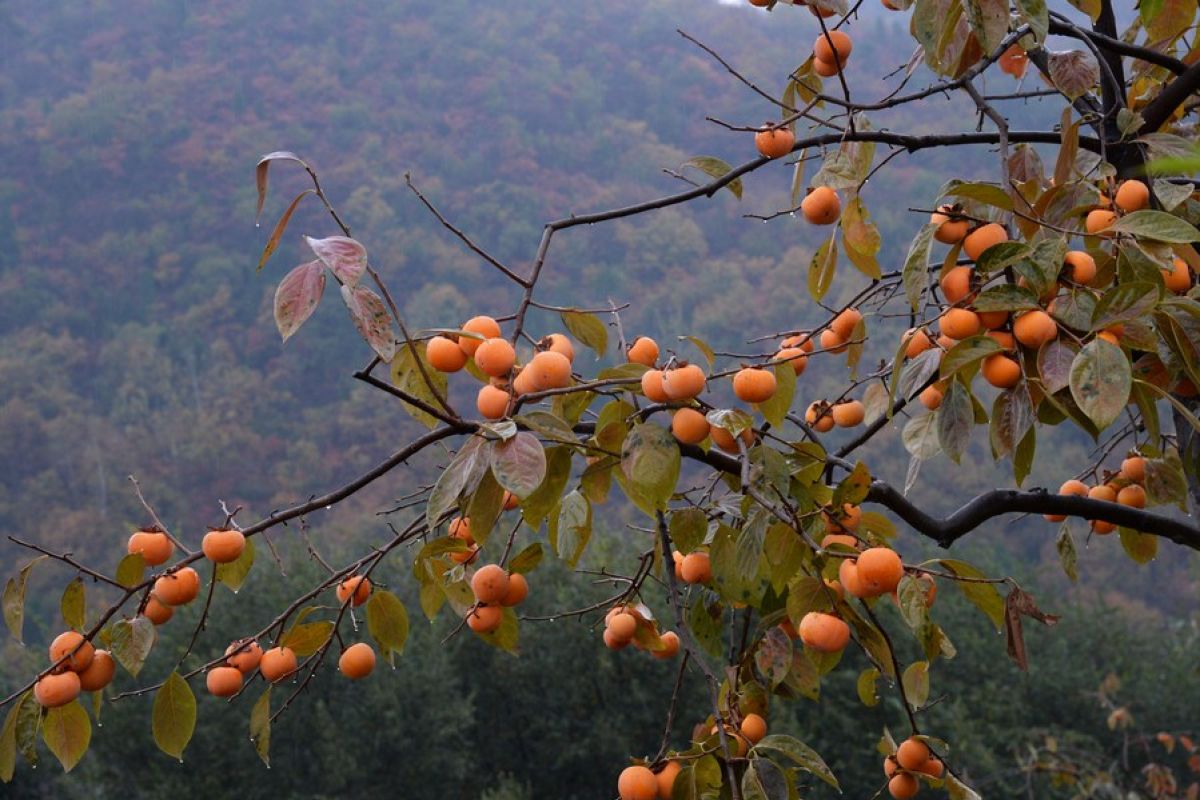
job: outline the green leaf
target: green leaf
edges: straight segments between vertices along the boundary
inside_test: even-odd
[[[462,445],[454,457],[439,476],[428,498],[426,505],[426,522],[432,530],[446,513],[457,505],[460,497],[465,491],[472,491],[493,458],[493,450],[497,445],[481,436],[471,436]]]
[[[216,580],[223,584],[236,594],[244,584],[254,564],[256,551],[253,538],[247,538],[242,552],[237,559],[232,562],[216,565]]]
[[[708,531],[708,519],[703,509],[695,507],[689,507],[671,512],[669,519],[669,534],[676,550],[684,554],[688,554],[703,544]]]
[[[114,657],[133,677],[137,676],[156,641],[157,633],[155,626],[146,616],[140,614],[133,618],[120,620],[112,625],[110,647]]]
[[[929,281],[928,264],[932,238],[937,225],[929,223],[923,226],[911,243],[902,270],[902,282],[911,310],[916,311],[921,303],[921,299],[928,286]]]
[[[536,530],[549,513],[558,506],[562,493],[570,478],[571,472],[572,450],[565,446],[547,448],[545,452],[547,465],[544,478],[536,490],[526,498],[522,499],[520,505],[522,515],[527,525]],[[597,431],[603,430],[598,422]]]
[[[1160,459],[1146,459],[1144,485],[1147,495],[1147,502],[1150,506],[1175,504],[1183,511],[1187,512],[1187,503],[1188,485],[1179,454],[1174,448],[1169,448]]]
[[[924,461],[931,458],[941,451],[938,435],[937,417],[935,413],[922,415],[910,419],[902,431],[902,440],[906,449],[913,457]]]
[[[1028,289],[1010,284],[1003,284],[990,287],[979,294],[973,305],[974,310],[981,312],[1030,310],[1040,308],[1037,297]]]
[[[1013,455],[1033,425],[1034,413],[1028,393],[1022,384],[1012,389],[1003,391],[997,395],[993,404],[990,425],[990,441],[994,456],[998,459]]]
[[[442,396],[446,396],[448,381],[445,374],[437,371],[428,365],[425,355],[425,342],[415,342],[412,347],[406,344],[399,347],[390,363],[390,375],[393,385],[397,388],[433,407],[438,407],[439,403],[430,387],[431,383]],[[431,429],[439,425],[439,419],[415,406],[404,402],[403,407],[412,417]],[[424,365],[424,377],[418,367],[418,357]],[[412,354],[415,348],[417,357]]]
[[[22,752],[28,758],[32,747],[36,747],[35,743],[29,741],[32,732],[40,721],[41,709],[34,696],[31,689],[22,695],[10,706],[3,725],[0,729],[0,782],[10,783],[15,772],[17,752]],[[36,763],[36,751],[33,751],[33,763]],[[19,742],[20,737],[26,740]]]
[[[820,301],[828,291],[832,284],[836,271],[838,252],[836,238],[832,236],[820,245],[810,262],[808,274],[808,289],[814,300]]]
[[[118,583],[127,588],[131,588],[141,582],[144,574],[145,564],[143,556],[139,553],[131,553],[122,558],[117,567],[115,576]]]
[[[251,740],[259,757],[269,769],[270,765],[269,755],[271,726],[271,685],[267,688],[255,703],[251,711],[249,724]]]
[[[732,168],[729,164],[719,158],[708,156],[696,156],[685,161],[681,166],[681,170],[685,167],[693,167],[716,179],[720,179],[730,172]],[[723,185],[740,200],[743,194],[743,185],[740,178],[736,178]]]
[[[472,538],[481,546],[486,544],[497,520],[503,512],[504,490],[495,479],[493,473],[489,470],[483,473],[467,505],[466,515],[471,521]]]
[[[48,709],[42,722],[42,733],[44,741],[63,767],[65,772],[69,772],[75,767],[87,750],[91,739],[91,722],[81,704],[76,700],[64,706]]]
[[[1072,396],[1082,412],[1101,430],[1116,420],[1128,403],[1132,382],[1131,368],[1127,357],[1119,347],[1101,339],[1096,339],[1083,347],[1073,360],[1070,375],[1070,388]]]
[[[608,336],[607,327],[594,314],[577,311],[565,311],[560,313],[561,320],[571,334],[581,342],[595,352],[599,358],[606,352]]]
[[[491,461],[492,471],[500,485],[522,500],[530,496],[541,484],[546,475],[547,465],[546,456],[543,446],[532,433],[520,432],[510,440],[497,443],[493,446]]]
[[[306,657],[314,654],[329,641],[334,629],[334,622],[326,620],[309,623],[299,623],[291,627],[280,639],[279,646],[291,648],[298,657]]]
[[[1160,292],[1156,284],[1149,282],[1123,282],[1106,291],[1097,303],[1091,319],[1091,331],[1099,330],[1114,324],[1146,318],[1158,303]]]
[[[403,602],[394,594],[388,591],[374,590],[366,606],[366,617],[368,632],[379,646],[380,652],[388,657],[390,663],[394,664],[392,653],[402,653],[409,633],[409,619]]]
[[[520,414],[515,418],[515,422],[528,428],[542,437],[559,443],[576,444],[578,440],[571,427],[564,420],[553,414],[543,410],[534,410]]]
[[[1132,560],[1139,564],[1145,564],[1151,561],[1156,557],[1158,550],[1158,537],[1151,534],[1143,533],[1129,528],[1121,527],[1119,531],[1120,540],[1123,548]]]
[[[780,753],[793,761],[802,769],[814,775],[836,789],[840,789],[838,781],[819,754],[809,746],[791,736],[781,735],[770,735],[762,739],[754,748],[755,752],[764,750]]]
[[[66,586],[60,601],[60,610],[64,621],[68,626],[77,631],[82,631],[85,626],[86,607],[85,590],[84,584],[81,578],[77,577]]]
[[[25,591],[29,573],[33,566],[48,556],[40,556],[33,559],[21,568],[17,576],[8,580],[2,598],[3,614],[7,625],[14,638],[23,643],[22,635],[23,631],[24,605]]]
[[[623,443],[621,465],[622,473],[637,493],[643,497],[651,509],[665,510],[667,502],[673,493],[678,479],[681,465],[680,451],[672,435],[663,427],[648,423],[640,423],[632,428]]]
[[[496,630],[490,633],[479,634],[480,638],[488,644],[513,654],[518,654],[519,626],[517,618],[512,608],[503,608],[501,626]]]
[[[1121,217],[1112,225],[1111,230],[1161,242],[1184,244],[1200,240],[1200,230],[1182,219],[1166,212],[1146,209],[1133,212]]]
[[[881,277],[881,270],[876,256],[881,250],[882,240],[877,227],[870,221],[868,212],[860,197],[856,194],[851,196],[842,212],[841,219],[842,243],[848,257],[853,265],[868,277],[876,280]]]
[[[928,674],[929,664],[925,661],[918,661],[909,665],[903,672],[902,681],[908,700],[914,710],[923,707],[928,698],[929,692],[929,678]]]
[[[961,182],[957,180],[951,180],[939,191],[939,196],[963,197],[973,200],[1007,211],[1013,211],[1013,200],[1001,186],[992,183],[972,182]]]
[[[973,423],[973,408],[966,389],[958,381],[952,381],[945,395],[943,402],[934,415],[937,420],[937,436],[940,447],[955,463],[959,463],[969,441]]]
[[[840,508],[845,504],[858,505],[866,499],[871,483],[871,474],[864,462],[858,461],[850,472],[838,485],[835,489],[831,501],[834,508]]]
[[[155,695],[152,716],[152,728],[154,741],[163,752],[182,761],[182,755],[194,732],[197,709],[195,697],[189,685],[178,673],[173,671]]]
[[[768,686],[773,690],[783,681],[791,667],[793,656],[793,643],[778,626],[773,626],[763,637],[754,653],[755,664],[760,674],[767,679]]]
[[[998,48],[1008,30],[1009,24],[1009,8],[1007,0],[965,0],[964,5],[970,27],[985,53],[989,53]]]
[[[592,531],[592,511],[590,503],[579,491],[575,490],[566,495],[562,501],[558,515],[551,517],[549,529],[549,538],[551,546],[560,558],[572,569],[576,567],[591,537]]]
[[[1002,628],[1004,621],[1004,601],[994,584],[969,581],[953,581],[967,598],[988,617],[998,632]],[[988,577],[975,567],[965,562],[952,559],[941,559],[937,562],[943,567],[959,577],[977,579]]]
[[[878,669],[872,667],[863,670],[860,674],[857,681],[857,692],[860,700],[866,707],[873,707],[877,705],[880,699],[878,694],[877,683],[881,674]]]
[[[1029,24],[1036,44],[1042,44],[1048,34],[1049,25],[1048,10],[1045,0],[1017,0],[1016,5],[1022,19]]]
[[[790,363],[775,364],[773,370],[776,380],[776,391],[768,400],[758,405],[759,410],[763,415],[773,426],[778,427],[782,424],[793,402],[797,380],[795,370]]]
[[[526,574],[533,571],[540,563],[543,557],[543,549],[541,543],[535,542],[527,546],[508,562],[507,568],[512,573]]]

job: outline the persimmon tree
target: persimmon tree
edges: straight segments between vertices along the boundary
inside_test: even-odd
[[[10,536],[36,554],[4,587],[3,616],[19,640],[29,571],[57,565],[69,577],[60,606],[68,629],[53,641],[45,668],[8,692],[0,746],[0,777],[11,780],[18,753],[31,759],[40,737],[68,771],[87,750],[92,725],[79,697],[154,695],[152,736],[163,751],[180,758],[196,721],[195,686],[247,707],[252,741],[267,762],[270,728],[325,668],[359,680],[404,647],[410,619],[402,599],[371,581],[416,581],[422,613],[447,629],[515,652],[521,627],[541,620],[519,615],[545,557],[576,567],[592,538],[595,507],[620,497],[644,520],[631,574],[603,573],[617,591],[589,607],[557,611],[604,627],[596,643],[678,663],[664,738],[612,770],[622,800],[797,797],[809,781],[839,782],[816,751],[768,723],[772,703],[817,696],[823,676],[840,668],[847,648],[859,652],[858,696],[868,707],[895,691],[904,713],[880,739],[879,792],[905,799],[930,786],[973,798],[969,768],[922,720],[939,662],[956,652],[934,609],[937,592],[953,584],[1007,637],[1007,654],[1024,667],[1023,619],[1054,622],[1013,577],[993,577],[950,555],[918,561],[912,541],[922,537],[947,550],[991,518],[1013,514],[1043,515],[1072,578],[1077,536],[1106,536],[1138,563],[1154,558],[1160,543],[1199,550],[1197,453],[1200,317],[1193,272],[1200,271],[1191,125],[1200,81],[1194,2],[1142,2],[1124,33],[1109,0],[1079,0],[1068,15],[1037,0],[883,0],[891,11],[908,13],[917,50],[894,91],[879,99],[863,97],[853,39],[859,9],[839,0],[753,1],[767,12],[812,17],[812,53],[797,67],[768,78],[786,88],[776,97],[709,46],[683,34],[759,97],[777,119],[763,125],[722,122],[751,158],[736,166],[702,155],[671,174],[688,186],[654,200],[548,222],[527,266],[505,264],[448,219],[408,176],[405,183],[441,226],[516,288],[517,304],[431,330],[409,329],[385,278],[387,259],[371,260],[308,163],[292,152],[271,152],[257,166],[258,208],[264,210],[270,168],[299,167],[309,184],[285,208],[260,255],[260,271],[276,251],[299,203],[321,202],[333,226],[322,238],[304,237],[313,258],[284,275],[275,294],[275,321],[284,341],[299,331],[333,283],[369,352],[352,377],[385,393],[429,429],[372,469],[328,492],[244,526],[235,507],[203,537],[168,531],[133,481],[148,516],[113,570]],[[620,303],[539,293],[557,239],[568,232],[730,192],[744,201],[754,172],[792,170],[789,207],[747,217],[829,231],[807,267],[812,304],[804,329],[751,333],[749,352],[727,353],[683,330],[669,343],[623,330]],[[255,563],[256,537],[340,502],[436,446],[449,461],[400,504],[410,520],[350,563],[328,565],[321,581],[230,644],[205,639],[214,592],[238,589]],[[914,151],[981,147],[997,158],[992,182],[950,180],[934,195],[912,198],[912,241],[887,246],[871,220],[869,180]],[[1011,463],[1011,484],[974,497],[945,517],[906,498],[924,462],[941,455],[958,462],[972,436],[986,436],[994,459]],[[1049,490],[1024,486],[1046,431],[1061,424],[1079,427],[1099,443],[1096,461]],[[975,115],[920,134],[873,127],[871,117],[939,95],[963,97]],[[203,605],[184,656],[170,673],[145,679],[140,669],[175,609],[193,602]],[[1008,104],[1033,100],[1062,105],[1056,130],[1020,130],[1009,125]],[[903,487],[875,475],[870,454],[900,440],[911,458]],[[803,376],[813,358],[846,370],[840,394],[816,398]],[[690,670],[707,682],[711,704],[701,712],[676,707],[680,683]],[[824,303],[834,281],[856,287],[848,303]],[[1159,768],[1148,791],[1165,798],[1177,783]],[[672,729],[693,725],[687,750],[669,750]],[[1016,87],[1005,94],[984,94],[984,78]]]

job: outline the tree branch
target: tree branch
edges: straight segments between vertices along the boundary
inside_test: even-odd
[[[1165,124],[1177,108],[1200,89],[1200,61],[1193,64],[1166,86],[1154,99],[1149,102],[1141,112],[1144,122],[1138,132],[1140,136],[1155,132]]]

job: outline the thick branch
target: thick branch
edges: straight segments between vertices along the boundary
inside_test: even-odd
[[[1144,135],[1158,131],[1170,118],[1177,108],[1200,89],[1200,61],[1193,64],[1164,88],[1157,97],[1148,103],[1142,111],[1144,123],[1138,133]]]
[[[1057,14],[1050,13],[1049,33],[1080,39],[1086,36],[1100,49],[1116,54],[1131,57],[1154,65],[1163,67],[1176,74],[1181,74],[1187,69],[1187,65],[1173,57],[1150,48],[1128,43],[1096,31],[1087,31],[1062,21]]]

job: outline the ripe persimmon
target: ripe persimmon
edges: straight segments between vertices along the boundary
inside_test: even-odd
[[[256,640],[242,640],[231,643],[225,651],[226,658],[225,665],[236,668],[244,674],[249,674],[259,667],[263,654],[263,649]]]
[[[540,391],[563,388],[571,384],[571,362],[563,354],[553,351],[542,351],[533,357],[523,372],[528,371],[535,390]]]
[[[1021,344],[1031,348],[1036,349],[1056,338],[1058,334],[1057,324],[1049,314],[1040,310],[1032,310],[1024,313],[1016,317],[1013,324],[1013,335]]]
[[[652,652],[654,657],[661,660],[665,660],[673,658],[678,654],[680,647],[680,641],[678,635],[672,631],[668,631],[661,634],[660,639],[664,649]]]
[[[795,375],[799,376],[805,371],[807,364],[807,355],[803,349],[796,347],[783,347],[775,354],[774,359],[776,361],[789,363],[792,367]]]
[[[654,339],[644,336],[639,336],[626,349],[627,362],[642,364],[653,369],[659,356],[659,347]]]
[[[944,398],[944,392],[935,384],[927,387],[920,393],[918,398],[920,403],[928,410],[933,411],[939,408]]]
[[[939,325],[942,333],[956,340],[961,340],[977,334],[982,326],[978,315],[969,309],[952,307],[944,311],[939,320]]]
[[[831,77],[835,75],[840,71],[838,65],[834,63],[824,61],[813,56],[812,64],[813,70],[817,75],[824,77]]]
[[[290,647],[275,647],[265,651],[260,661],[259,669],[265,680],[271,683],[276,683],[289,677],[295,673],[298,664],[295,652]]]
[[[1087,213],[1085,220],[1085,229],[1088,234],[1092,235],[1111,236],[1111,232],[1106,233],[1117,220],[1117,214],[1113,211],[1106,209],[1095,209]]]
[[[659,800],[671,800],[673,787],[675,781],[682,768],[679,762],[675,761],[669,761],[660,772],[656,774],[657,791]]]
[[[805,331],[785,338],[781,343],[784,348],[798,348],[807,353],[812,353],[814,349],[813,336],[810,332]]]
[[[142,613],[156,626],[164,624],[173,616],[174,611],[172,607],[159,600],[155,595],[151,594]]]
[[[728,453],[737,454],[741,452],[738,442],[727,430],[718,426],[710,426],[709,432],[713,442],[720,449]],[[749,448],[754,445],[754,434],[748,427],[740,433],[738,438]]]
[[[939,759],[931,755],[922,766],[918,767],[917,771],[935,778],[940,779],[944,773],[945,768],[943,762]]]
[[[127,545],[127,552],[131,554],[138,553],[142,555],[144,563],[148,566],[158,566],[167,562],[172,556],[175,546],[165,532],[155,529],[143,529],[132,534]]]
[[[837,221],[840,215],[841,203],[837,193],[832,189],[826,186],[821,186],[812,190],[801,202],[801,211],[807,221],[819,225],[828,225]]]
[[[817,59],[830,63],[845,65],[853,49],[853,44],[850,36],[842,30],[828,30],[818,35],[813,46],[813,54]]]
[[[559,333],[552,333],[545,337],[538,343],[541,350],[547,350],[561,354],[573,363],[575,352],[573,344],[566,335]]]
[[[610,629],[606,628],[602,636],[603,641],[606,647],[611,650],[620,650],[625,648],[632,641],[628,639],[619,639],[615,637]]]
[[[749,713],[743,719],[739,729],[741,734],[753,745],[756,744],[766,736],[767,730],[767,724],[764,718],[756,713]]]
[[[851,339],[858,324],[863,318],[861,313],[857,308],[851,307],[847,307],[837,314],[830,324],[829,329],[835,332],[842,340],[846,341]]]
[[[983,359],[981,367],[981,373],[986,381],[996,388],[1007,389],[1017,385],[1021,377],[1021,368],[1018,362],[1014,359],[1001,353],[997,353]]]
[[[941,243],[952,245],[962,241],[968,233],[970,222],[964,218],[957,216],[955,206],[947,204],[940,206],[937,211],[931,214],[930,222],[938,225],[934,232],[934,238]]]
[[[341,655],[339,659],[339,670],[343,675],[352,680],[358,680],[367,676],[373,671],[376,661],[376,655],[372,647],[364,642],[358,642],[347,648]]]
[[[611,633],[613,638],[619,641],[628,641],[632,640],[636,633],[638,624],[636,619],[630,614],[626,612],[621,612],[614,615],[606,621],[607,630]]]
[[[761,403],[767,401],[775,394],[777,383],[774,373],[766,369],[754,367],[748,367],[740,370],[733,377],[732,384],[735,395],[744,402],[751,403]]]
[[[515,395],[520,396],[532,393],[537,390],[532,379],[532,373],[527,369],[522,367],[517,370],[516,374],[512,377],[511,387]]]
[[[848,345],[844,337],[839,336],[837,332],[831,329],[826,329],[820,333],[819,341],[821,348],[825,351],[838,354],[846,351]]]
[[[1175,294],[1186,294],[1192,286],[1192,276],[1188,265],[1181,258],[1174,258],[1171,269],[1161,269],[1164,282],[1168,290]]]
[[[220,666],[209,670],[206,677],[206,687],[210,694],[216,697],[224,698],[233,697],[241,690],[243,683],[243,673],[234,667]]]
[[[460,343],[443,336],[434,336],[426,343],[426,360],[434,369],[444,373],[453,373],[463,369],[468,359],[468,355],[464,350]],[[463,337],[460,342],[472,341],[478,344],[478,340],[473,340]]]
[[[109,685],[115,676],[116,663],[108,650],[96,649],[91,662],[86,669],[78,673],[80,682],[81,691],[99,691]]]
[[[38,679],[34,687],[35,698],[42,707],[49,708],[61,707],[68,704],[77,698],[81,690],[80,676],[74,672],[69,671],[61,674],[48,674]]]
[[[694,445],[701,443],[708,437],[711,427],[704,414],[692,408],[680,408],[674,414],[671,425],[672,432],[676,439],[682,443]]]
[[[528,597],[529,591],[529,586],[526,578],[521,573],[512,573],[509,577],[507,590],[504,595],[500,600],[500,605],[507,607],[512,607],[520,604]]]
[[[58,635],[49,646],[49,656],[51,663],[56,663],[65,657],[69,656],[57,669],[78,672],[86,670],[93,660],[95,651],[93,644],[76,631],[67,631]]]
[[[1081,285],[1090,285],[1097,275],[1097,268],[1094,258],[1085,251],[1069,251],[1064,258],[1063,276],[1069,281]]]
[[[508,414],[511,398],[509,393],[503,389],[490,385],[485,384],[478,391],[476,405],[480,415],[486,419],[493,420],[501,419]]]
[[[153,588],[153,593],[162,603],[172,606],[184,605],[195,599],[199,592],[200,586],[200,579],[198,573],[190,567],[184,567],[176,571],[158,578],[155,582]]]
[[[858,541],[853,535],[830,533],[825,535],[820,542],[821,547],[826,549],[836,544],[843,545],[852,549],[857,549]]]
[[[882,595],[896,589],[903,575],[903,564],[900,557],[895,551],[885,547],[873,547],[864,551],[857,559],[857,576],[863,588],[874,595]]]
[[[963,251],[972,261],[977,261],[984,252],[994,245],[1008,241],[1008,234],[1005,228],[997,223],[988,223],[977,228],[966,236],[963,241]]]
[[[905,356],[910,359],[914,358],[921,353],[933,347],[933,343],[924,329],[918,328],[909,328],[901,339],[905,346]]]
[[[708,583],[712,578],[712,571],[710,558],[708,552],[694,551],[685,556],[680,568],[684,581],[691,584]]]
[[[336,594],[339,604],[345,605],[349,598],[354,607],[362,606],[368,600],[372,590],[371,580],[364,576],[353,575],[347,577],[340,582],[336,590]]]
[[[1003,326],[1008,322],[1009,316],[1009,311],[992,311],[988,312],[976,312],[983,328],[990,332]]]
[[[1134,455],[1126,458],[1122,461],[1120,469],[1120,474],[1128,480],[1140,483],[1144,481],[1145,477],[1145,460],[1143,457]]]
[[[706,377],[704,372],[697,364],[687,364],[665,371],[662,376],[662,388],[670,400],[688,400],[694,398],[704,390]]]
[[[625,768],[620,774],[618,780],[618,794],[620,800],[655,800],[658,794],[658,785],[656,777],[652,771],[646,767],[638,765]]]
[[[1019,80],[1023,77],[1028,66],[1028,59],[1026,51],[1018,44],[1013,44],[1007,48],[998,61],[1001,71]]]
[[[477,339],[469,337],[460,337],[458,345],[466,355],[472,356],[484,340],[501,336],[500,327],[496,320],[488,316],[475,316],[462,325],[462,330],[480,335],[483,339]]]
[[[1113,487],[1106,484],[1100,484],[1089,489],[1088,498],[1113,503],[1117,503],[1117,492]],[[1109,534],[1115,530],[1117,526],[1115,524],[1102,520],[1089,520],[1091,528],[1096,534],[1101,535]]]
[[[653,402],[659,403],[668,402],[670,398],[663,387],[663,379],[664,373],[656,369],[651,369],[642,374],[641,383],[641,388],[644,395]]]
[[[1122,211],[1128,213],[1146,208],[1149,204],[1150,192],[1148,187],[1144,182],[1134,179],[1124,180],[1119,186],[1114,197],[1117,207]]]
[[[240,531],[229,529],[211,530],[202,538],[202,550],[207,559],[217,564],[231,563],[240,557],[245,547],[245,537]]]
[[[772,159],[780,158],[789,154],[795,143],[795,136],[791,129],[787,127],[765,128],[755,133],[755,146],[762,156]]]
[[[471,578],[471,587],[476,599],[480,602],[486,604],[497,604],[507,594],[509,581],[508,573],[503,568],[495,564],[489,564],[479,568]]]
[[[910,800],[915,797],[919,790],[919,781],[913,776],[904,772],[898,772],[889,779],[888,784],[888,791],[894,800]]]
[[[1135,484],[1131,484],[1122,488],[1118,491],[1116,500],[1119,504],[1135,508],[1144,508],[1146,504],[1146,493],[1142,486]]]
[[[818,401],[809,405],[805,413],[805,421],[809,425],[816,431],[822,433],[827,432],[833,428],[835,424],[831,411],[831,407],[826,403],[822,401]]]
[[[831,414],[835,424],[839,427],[853,427],[862,423],[865,417],[865,406],[861,401],[853,400],[834,404],[831,410]]]
[[[1082,496],[1087,496],[1088,492],[1088,487],[1082,482],[1078,480],[1072,479],[1063,483],[1057,493],[1061,495]],[[1066,515],[1051,514],[1047,514],[1043,516],[1047,521],[1054,522],[1060,522],[1066,520]]]
[[[926,762],[930,756],[929,748],[922,740],[911,737],[899,745],[895,756],[900,767],[906,770],[916,770]]]
[[[497,606],[477,606],[468,614],[467,622],[472,631],[482,634],[491,633],[498,629],[502,623],[503,615],[502,607]]]
[[[949,270],[941,279],[939,284],[946,302],[953,305],[968,299],[972,295],[971,282],[975,270],[968,266],[956,266]]]
[[[821,612],[812,611],[805,614],[798,627],[800,639],[807,646],[819,652],[830,653],[842,651],[850,640],[849,626],[839,617]]]
[[[481,371],[490,376],[499,378],[507,375],[515,364],[516,356],[513,346],[504,338],[496,337],[485,340],[477,349],[474,356],[475,363]]]
[[[840,513],[831,514],[829,510],[822,510],[822,517],[826,531],[832,533],[857,530],[861,522],[862,514],[861,507],[848,503],[843,503]]]
[[[1016,349],[1016,341],[1011,332],[994,330],[989,330],[986,335],[998,343],[1005,350],[1010,351]]]

